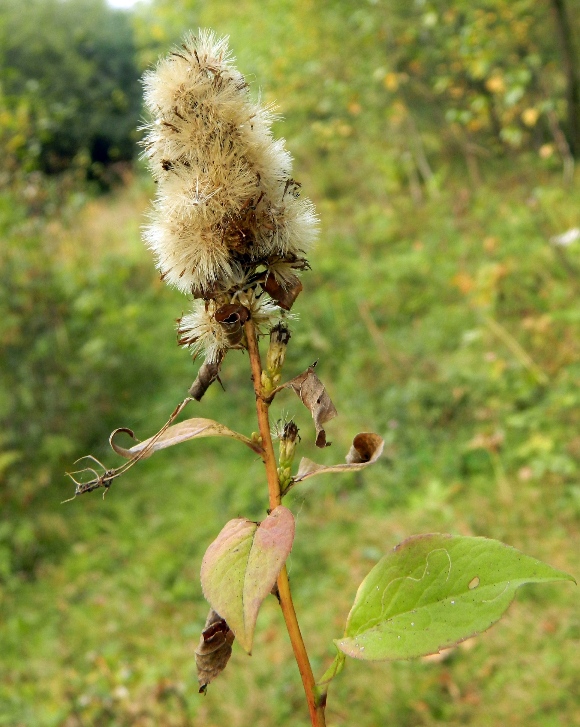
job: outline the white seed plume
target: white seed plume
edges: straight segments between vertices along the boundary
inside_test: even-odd
[[[218,39],[209,31],[186,37],[184,44],[159,62],[155,70],[144,75],[145,102],[153,120],[148,126],[144,146],[150,168],[159,186],[151,221],[144,234],[145,241],[151,249],[164,279],[183,292],[208,297],[214,289],[228,290],[241,269],[249,273],[261,264],[267,270],[270,258],[277,260],[277,274],[285,281],[280,261],[302,257],[316,237],[317,219],[311,201],[297,198],[300,185],[291,178],[292,159],[282,140],[274,140],[271,133],[272,111],[252,101],[244,77],[235,69],[226,38]],[[215,346],[219,346],[219,334],[214,331]]]
[[[237,330],[239,337],[238,343],[233,343],[232,336],[236,331],[230,331],[221,323],[216,320],[216,315],[225,305],[223,299],[219,302],[215,300],[206,301],[198,300],[194,301],[192,311],[181,318],[178,324],[178,335],[180,345],[189,347],[194,356],[203,353],[206,362],[219,362],[228,349],[244,347],[241,325]],[[278,322],[282,314],[281,310],[274,303],[263,296],[257,297],[254,290],[237,292],[231,299],[231,305],[237,303],[246,308],[259,333],[263,333]],[[292,317],[292,314],[285,314],[285,318]]]

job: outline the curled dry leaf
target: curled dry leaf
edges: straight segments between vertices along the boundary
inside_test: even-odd
[[[293,479],[293,484],[304,480],[315,475],[333,472],[354,471],[362,469],[376,462],[383,452],[384,444],[383,438],[376,434],[369,432],[365,432],[357,434],[346,457],[346,463],[326,466],[318,464],[307,458],[302,458],[297,474]]]
[[[292,307],[296,299],[303,289],[303,285],[297,276],[293,276],[286,286],[279,283],[273,274],[268,274],[263,285],[264,289],[275,302],[282,308],[289,311]]]
[[[244,518],[239,518],[229,521],[205,553],[201,568],[201,582],[204,595],[211,606],[223,616],[246,652],[251,653],[254,631],[259,609],[263,601],[272,590],[292,547],[295,527],[293,515],[287,508],[278,505],[262,523],[258,524]]]
[[[285,388],[292,388],[299,397],[303,403],[311,412],[314,422],[316,430],[316,447],[322,448],[331,445],[326,439],[326,433],[323,427],[324,424],[336,416],[338,413],[327,392],[323,384],[314,372],[315,363],[304,372],[284,385]]]
[[[250,311],[242,305],[228,304],[220,307],[216,312],[214,317],[224,330],[230,347],[239,347],[244,337],[244,324],[248,319],[250,315]]]
[[[218,361],[207,361],[203,363],[199,370],[196,378],[189,390],[189,396],[198,401],[200,401],[209,387],[215,380],[219,378],[219,373],[223,357]]]
[[[259,445],[246,437],[211,419],[199,418],[192,418],[169,427],[161,434],[157,434],[152,437],[129,448],[122,447],[115,442],[116,434],[125,433],[135,439],[134,433],[130,429],[120,428],[113,431],[109,440],[111,446],[116,453],[128,459],[141,455],[141,459],[148,457],[157,451],[196,438],[214,436],[219,436],[232,438],[244,443],[256,453],[262,453]]]
[[[104,471],[100,474],[91,466],[66,474],[72,479],[76,486],[74,496],[95,490],[101,487],[105,488],[106,494],[113,480],[123,474],[137,462],[151,453],[154,444],[167,430],[191,400],[190,396],[186,397],[175,408],[168,420],[158,432],[146,442],[146,446],[134,455],[129,455],[130,461],[116,468],[108,469],[91,454],[81,458],[92,461]],[[117,433],[124,432],[134,437],[132,430],[125,428],[119,428],[112,433],[109,439],[111,446],[123,456],[128,456],[123,453],[129,450],[117,449],[112,440]],[[84,482],[76,478],[75,475],[80,475],[84,473],[92,474],[93,478],[88,481]]]
[[[232,646],[235,636],[227,623],[214,609],[210,609],[199,643],[195,651],[195,656],[200,693],[205,693],[208,684],[216,678],[225,668],[230,658],[232,651]]]

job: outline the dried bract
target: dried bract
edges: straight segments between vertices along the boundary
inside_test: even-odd
[[[303,403],[311,412],[316,430],[316,446],[322,448],[330,445],[326,438],[326,433],[323,425],[327,422],[336,417],[338,413],[323,384],[314,372],[315,364],[301,374],[285,384],[284,387],[293,389],[300,398]]]
[[[214,610],[210,609],[198,646],[195,651],[195,655],[200,693],[205,693],[208,684],[216,678],[225,668],[230,658],[232,651],[232,645],[235,637],[225,620],[220,617]]]

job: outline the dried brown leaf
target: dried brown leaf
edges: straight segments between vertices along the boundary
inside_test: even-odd
[[[223,357],[218,361],[205,361],[200,368],[196,378],[189,390],[189,396],[198,401],[200,401],[209,387],[215,380],[219,378],[219,373]]]
[[[263,285],[264,289],[269,295],[279,306],[285,310],[290,310],[296,299],[303,289],[303,285],[297,276],[292,276],[291,280],[285,285],[279,283],[273,274],[268,274]]]
[[[316,446],[320,448],[330,446],[330,442],[326,442],[326,433],[323,427],[324,424],[336,416],[338,413],[327,392],[323,384],[314,372],[315,363],[304,372],[284,385],[287,388],[292,388],[299,397],[303,403],[311,412],[314,422],[316,430]]]
[[[297,483],[315,475],[333,472],[354,471],[362,469],[376,462],[383,452],[384,445],[384,441],[379,435],[368,432],[358,433],[353,440],[352,446],[346,456],[346,463],[326,466],[318,464],[307,458],[302,458],[297,474],[293,479],[293,483]]]
[[[129,448],[122,447],[114,441],[117,434],[126,433],[134,439],[134,433],[128,428],[119,428],[112,432],[109,439],[110,444],[114,451],[121,456],[130,459],[140,454],[142,459],[150,456],[157,451],[196,438],[214,436],[219,436],[233,438],[249,446],[253,451],[260,453],[259,446],[254,442],[240,433],[234,431],[214,420],[202,418],[192,418],[169,427],[161,434],[157,434],[152,437]]]
[[[200,686],[199,693],[205,693],[208,684],[216,678],[225,668],[230,658],[235,635],[226,622],[214,609],[210,609],[200,640],[195,652],[198,679]]]
[[[84,459],[92,461],[104,471],[100,474],[91,466],[66,474],[72,479],[76,486],[73,498],[80,494],[87,493],[104,486],[106,493],[111,485],[112,481],[124,473],[140,460],[151,454],[155,442],[169,429],[171,425],[191,400],[190,396],[186,397],[175,408],[168,420],[156,434],[144,443],[142,448],[134,455],[128,455],[129,461],[116,468],[108,469],[92,455],[81,457],[77,462]],[[129,428],[119,428],[110,435],[109,441],[114,450],[123,456],[127,456],[125,453],[130,451],[118,448],[113,443],[113,438],[117,433],[124,432],[134,438],[134,433]],[[85,473],[92,474],[93,478],[88,481],[77,479],[75,475],[81,476]]]

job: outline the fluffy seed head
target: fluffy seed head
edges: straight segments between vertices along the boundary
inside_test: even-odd
[[[158,193],[144,239],[154,254],[163,278],[183,292],[206,298],[217,289],[228,290],[241,270],[249,275],[262,265],[267,271],[270,261],[275,261],[277,277],[286,282],[285,260],[303,259],[317,232],[317,218],[311,201],[299,198],[300,185],[291,178],[292,159],[282,140],[274,140],[271,133],[272,110],[252,101],[244,77],[235,69],[226,38],[218,39],[211,32],[201,31],[196,35],[191,35],[144,77],[145,103],[152,117],[144,142],[145,155],[158,185]]]

